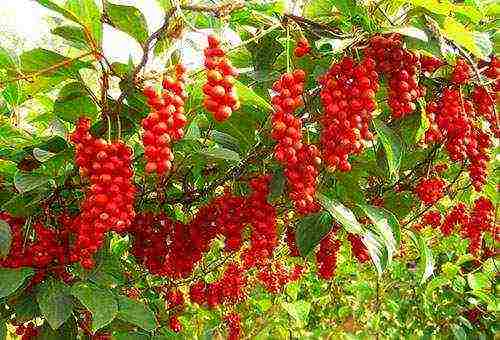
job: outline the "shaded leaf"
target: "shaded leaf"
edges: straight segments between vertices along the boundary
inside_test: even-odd
[[[227,149],[223,148],[215,148],[211,149],[205,149],[200,151],[199,153],[208,157],[225,160],[238,162],[239,160],[240,162],[240,157],[238,153],[232,150]]]
[[[4,258],[9,254],[12,241],[12,232],[10,226],[6,221],[2,220],[0,220],[0,259]]]
[[[398,249],[401,239],[401,234],[399,222],[395,216],[389,211],[385,209],[363,204],[359,205],[363,210],[367,216],[373,223],[376,231],[384,243],[388,254],[388,264],[390,264],[394,255]]]
[[[54,104],[54,111],[57,117],[58,117],[65,121],[71,122],[75,122],[79,117],[84,116],[90,117],[91,119],[95,119],[97,115],[98,109],[96,105],[89,96],[82,83],[78,82],[73,82],[64,86],[61,90]]]
[[[135,325],[147,331],[153,331],[157,326],[155,315],[149,307],[143,303],[120,295],[117,297],[119,309],[118,314],[118,318]]]
[[[25,281],[30,277],[34,275],[34,271],[30,268],[22,268],[16,269],[0,268],[0,298],[6,297],[15,292],[18,288],[22,286]]]
[[[37,189],[41,187],[47,186],[50,181],[50,179],[45,176],[38,174],[24,173],[20,171],[17,171],[14,177],[14,185],[16,189],[19,193],[24,194],[33,190]]]
[[[57,35],[63,38],[69,42],[73,46],[80,49],[87,49],[89,48],[85,34],[81,27],[75,26],[65,25],[67,26],[61,26],[54,28],[51,32],[52,34]]]
[[[351,210],[346,207],[341,203],[322,194],[318,193],[317,198],[319,202],[325,210],[329,212],[332,217],[339,223],[349,232],[354,233],[360,235],[363,233],[363,229],[361,225],[357,220],[355,216]]]
[[[236,80],[234,85],[240,100],[244,105],[258,108],[265,111],[272,111],[272,107],[270,103],[256,93],[250,88]]]
[[[297,301],[290,303],[286,303],[286,302],[282,304],[284,308],[292,318],[306,325],[311,308],[311,303],[307,301],[299,300],[301,301]]]
[[[111,22],[112,26],[126,33],[142,44],[148,39],[148,30],[146,20],[141,11],[135,7],[131,6],[113,4],[108,1],[104,1],[104,9],[107,16]]]
[[[297,246],[302,256],[305,257],[311,252],[322,239],[332,228],[332,217],[326,212],[320,212],[306,216],[300,219],[297,224],[295,237]]]
[[[429,247],[422,236],[417,232],[410,230],[409,234],[418,251],[420,256],[418,265],[421,278],[421,285],[433,274],[434,268],[434,262],[433,258],[432,253]]]
[[[71,292],[92,314],[92,329],[95,331],[109,324],[116,316],[118,312],[118,305],[116,300],[113,295],[109,291],[99,288],[93,284],[85,283],[77,283],[72,287]]]
[[[41,48],[38,48],[25,52],[20,55],[21,68],[24,73],[33,73],[48,69],[57,65],[61,65],[53,70],[44,73],[45,76],[50,75],[70,77],[71,76],[80,69],[89,66],[89,64],[78,60],[72,60],[52,51]]]
[[[214,130],[212,131],[211,131],[209,136],[213,140],[218,144],[224,148],[226,148],[237,152],[240,150],[239,141],[239,140],[232,136],[226,133],[215,130]]]
[[[52,328],[52,329],[56,330],[71,316],[73,308],[72,299],[69,293],[69,288],[59,281],[49,278],[40,285],[37,297],[39,307],[43,315]]]
[[[384,148],[388,164],[390,174],[393,179],[396,176],[399,170],[401,163],[403,152],[402,142],[399,136],[390,128],[383,122],[379,119],[374,119],[373,124],[377,133],[378,138],[382,144]]]

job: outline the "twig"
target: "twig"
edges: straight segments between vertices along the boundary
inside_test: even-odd
[[[133,69],[128,78],[128,83],[133,85],[135,83],[135,79],[138,73],[144,68],[147,63],[149,57],[149,53],[151,49],[151,45],[153,41],[159,39],[161,35],[165,33],[168,28],[171,16],[175,13],[175,9],[171,9],[165,16],[165,20],[162,26],[148,37],[143,46],[143,55],[138,65]],[[125,98],[128,93],[128,89],[124,89],[117,100],[116,109],[115,115],[119,115]]]
[[[55,70],[61,67],[70,65],[74,62],[78,60],[88,56],[96,53],[95,51],[91,51],[76,57],[72,59],[65,60],[61,62],[55,64],[45,69],[40,70],[32,74],[28,75],[21,75],[15,78],[8,80],[7,83],[13,82],[21,80],[32,81],[33,79],[34,78],[44,74]]]

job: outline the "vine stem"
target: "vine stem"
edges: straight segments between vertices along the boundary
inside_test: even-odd
[[[286,61],[287,73],[290,73],[290,36],[289,27],[287,24],[286,29]]]

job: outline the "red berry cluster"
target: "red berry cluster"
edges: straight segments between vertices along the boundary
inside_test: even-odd
[[[487,164],[489,160],[488,149],[491,145],[490,137],[473,124],[472,120],[472,109],[473,105],[470,101],[463,99],[458,89],[447,88],[443,92],[439,100],[430,102],[427,106],[426,112],[430,122],[430,127],[425,136],[427,142],[440,142],[445,144],[449,157],[454,161],[460,161],[468,158],[470,162],[469,167],[469,176],[475,189],[480,191],[486,180],[486,172]]]
[[[422,55],[420,58],[421,69],[425,72],[432,73],[439,68],[444,65],[444,62],[439,59],[435,57],[431,56]]]
[[[21,340],[33,340],[37,339],[41,332],[39,327],[35,326],[34,322],[29,322],[29,323],[25,325],[23,324],[17,325],[15,329],[15,333],[19,336]]]
[[[168,172],[172,168],[173,155],[171,148],[171,143],[182,138],[184,133],[183,130],[187,120],[184,114],[184,102],[187,96],[184,90],[184,69],[181,65],[177,65],[175,78],[171,77],[165,78],[163,82],[163,90],[160,97],[153,88],[147,87],[143,90],[149,105],[153,110],[147,117],[142,120],[142,126],[144,130],[142,138],[145,155],[147,162],[145,167],[146,173],[151,173],[155,172],[161,176]]]
[[[182,325],[179,320],[177,315],[173,315],[169,317],[169,327],[172,331],[177,333],[182,331]]]
[[[455,205],[449,214],[445,216],[443,223],[440,228],[443,235],[448,236],[452,233],[457,225],[462,226],[468,224],[468,216],[465,204],[461,203]]]
[[[337,228],[335,226],[323,239],[320,243],[320,247],[316,253],[316,259],[318,270],[318,276],[323,279],[328,279],[332,278],[335,272],[337,264],[337,255],[340,248],[341,244],[340,240],[336,239],[334,241],[333,237],[336,233]]]
[[[208,249],[211,241],[218,235],[225,237],[225,250],[232,252],[236,251],[242,247],[243,239],[243,230],[246,225],[252,226],[252,233],[250,237],[250,248],[243,253],[246,268],[254,266],[271,256],[272,252],[277,245],[276,226],[276,212],[274,207],[267,202],[268,188],[270,176],[264,176],[249,181],[253,193],[247,197],[234,196],[228,192],[221,196],[216,198],[207,205],[200,207],[195,217],[187,224],[172,221],[164,215],[143,214],[139,215],[129,231],[135,238],[132,253],[154,274],[176,278],[186,277],[191,274],[194,266]]]
[[[269,293],[277,294],[283,291],[285,285],[291,282],[298,280],[302,275],[304,268],[299,265],[295,265],[291,270],[286,268],[281,262],[276,261],[270,262],[267,266],[260,269],[258,275],[258,280],[265,288]]]
[[[439,211],[429,211],[423,215],[422,220],[423,224],[426,225],[436,228],[440,226],[441,224],[441,215]]]
[[[245,287],[246,289],[247,281],[244,269],[232,263],[227,266],[227,267],[223,275],[219,280],[209,284],[199,281],[193,284],[190,288],[190,297],[192,301],[202,305],[207,305],[211,308],[214,308],[222,304],[227,304],[231,305],[239,303],[245,299],[246,295]]]
[[[318,168],[321,162],[319,151],[314,145],[307,145],[302,143],[302,124],[301,120],[293,115],[293,112],[300,107],[303,103],[302,95],[304,91],[305,71],[298,69],[291,73],[287,73],[282,75],[279,80],[274,83],[272,88],[277,94],[271,99],[274,107],[272,138],[278,142],[275,148],[275,157],[285,168],[284,173],[290,189],[289,195],[292,200],[297,211],[302,214],[307,214],[318,210],[318,205],[314,200],[317,182],[317,178],[319,173]]]
[[[252,232],[250,238],[250,247],[242,255],[246,269],[260,265],[272,256],[274,250],[278,243],[277,234],[277,213],[275,207],[268,203],[267,198],[270,192],[269,187],[271,176],[264,175],[250,180],[249,185],[252,191],[251,195],[247,198],[244,211],[245,215],[245,220],[252,224]]]
[[[365,55],[373,58],[376,62],[378,71],[386,76],[389,88],[388,99],[388,103],[392,111],[393,117],[398,118],[404,117],[412,113],[416,107],[415,101],[425,94],[425,88],[418,86],[418,74],[420,65],[420,61],[418,56],[404,48],[400,34],[393,34],[387,37],[379,36],[373,37],[370,41],[369,47],[365,49]]]
[[[415,193],[424,204],[429,205],[435,204],[437,202],[444,196],[444,191],[446,183],[442,178],[438,177],[432,178],[422,178],[419,182],[415,188]]]
[[[77,236],[73,248],[70,261],[80,261],[84,268],[92,268],[94,263],[91,257],[103,243],[105,233],[112,230],[120,232],[128,228],[135,216],[134,205],[135,187],[132,180],[133,173],[132,168],[132,149],[120,141],[109,143],[101,139],[93,137],[90,133],[90,120],[86,118],[80,118],[77,123],[76,130],[70,137],[76,147],[75,162],[80,167],[80,173],[90,181],[90,186],[85,199],[81,205],[81,213],[74,219],[73,230]]]
[[[464,59],[460,58],[461,59],[458,59],[455,65],[451,75],[451,81],[456,85],[463,85],[469,82],[471,75],[471,69],[470,67]]]
[[[491,201],[484,197],[480,197],[474,202],[474,206],[471,212],[468,223],[462,226],[461,233],[464,237],[469,239],[469,251],[472,253],[476,253],[480,250],[482,243],[482,238],[485,232],[490,232],[494,238],[496,237],[495,232],[494,207]]]
[[[362,241],[361,237],[355,234],[349,233],[347,237],[351,245],[351,249],[353,254],[360,263],[364,263],[370,259],[370,258],[367,247],[366,246]]]
[[[213,36],[208,36],[208,47],[204,50],[205,58],[205,66],[207,70],[207,82],[203,87],[203,92],[205,96],[203,104],[206,110],[212,113],[215,120],[221,122],[229,118],[234,111],[238,110],[240,104],[234,86],[235,81],[234,77],[237,76],[237,71],[231,65],[229,60],[225,57],[225,53],[220,47],[219,40]]]
[[[31,286],[40,282],[50,273],[66,282],[70,282],[73,278],[66,269],[65,266],[69,264],[70,244],[70,232],[63,223],[61,228],[47,227],[36,221],[32,226],[35,236],[34,238],[28,238],[23,232],[24,219],[20,218],[15,218],[4,212],[0,212],[0,219],[6,222],[10,226],[12,239],[8,256],[0,260],[0,267],[12,268],[29,267],[36,269],[38,273],[31,279]]]
[[[373,136],[369,129],[369,125],[372,119],[372,114],[376,107],[375,94],[378,89],[378,75],[375,69],[375,61],[371,58],[366,58],[361,62],[356,64],[352,58],[346,56],[341,62],[333,65],[326,74],[319,78],[319,83],[323,86],[320,94],[325,113],[321,120],[322,127],[321,136],[322,155],[326,165],[333,170],[350,171],[352,167],[347,158],[351,155],[359,155],[363,149],[363,141],[371,140]]]
[[[298,38],[297,44],[294,50],[294,55],[298,58],[300,58],[308,54],[311,50],[311,48],[307,39],[303,37],[299,39]]]
[[[500,137],[500,130],[495,112],[495,93],[489,91],[484,87],[480,86],[476,86],[473,90],[471,94],[471,99],[474,105],[475,111],[478,115],[483,116],[489,123],[491,131],[495,134],[496,137]]]
[[[224,317],[224,319],[227,325],[228,329],[228,340],[237,340],[240,338],[241,334],[241,318],[239,314],[233,312],[233,313],[230,314]]]
[[[494,89],[496,93],[500,92],[500,59],[496,56],[492,56],[491,60],[486,69],[484,73],[488,78],[495,80],[495,82]]]
[[[494,207],[491,201],[484,197],[480,197],[474,202],[474,206],[469,214],[467,208],[462,202],[453,207],[452,211],[446,216],[442,225],[441,226],[441,232],[447,236],[453,232],[456,226],[459,226],[462,236],[469,239],[469,251],[472,253],[476,253],[480,250],[482,242],[482,238],[485,232],[490,232],[495,239],[497,238],[496,227],[494,219]]]

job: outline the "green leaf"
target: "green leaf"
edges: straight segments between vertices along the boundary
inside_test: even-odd
[[[282,168],[280,168],[273,171],[273,175],[270,184],[270,193],[269,198],[268,198],[270,202],[273,202],[279,199],[283,194],[285,189],[286,179],[283,172]]]
[[[409,233],[410,237],[415,245],[416,248],[419,252],[420,257],[418,265],[421,278],[421,285],[433,274],[434,268],[434,261],[431,250],[427,244],[422,236],[417,231],[410,230]]]
[[[26,279],[34,275],[34,271],[30,268],[22,268],[16,269],[0,268],[0,298],[6,297],[15,292],[18,288],[22,286]]]
[[[36,0],[39,4],[49,9],[59,13],[68,19],[72,21],[79,22],[78,18],[72,13],[63,7],[62,7],[50,0]]]
[[[432,0],[411,0],[410,2],[415,6],[419,6],[424,8],[431,12],[438,14],[444,15],[448,15],[453,11],[454,5],[448,1]]]
[[[240,101],[246,106],[250,106],[256,108],[266,111],[272,111],[272,107],[270,103],[256,93],[250,88],[238,81],[235,81],[235,88],[239,97]]]
[[[73,310],[72,299],[69,293],[69,288],[59,281],[50,278],[40,285],[37,297],[38,304],[43,315],[52,328],[52,329],[57,330],[71,315]]]
[[[491,286],[491,282],[486,274],[485,274],[481,272],[476,272],[478,273],[469,273],[467,276],[467,281],[472,290],[486,290],[490,288]]]
[[[54,104],[54,111],[56,115],[64,121],[75,122],[80,116],[87,116],[94,120],[97,117],[98,109],[96,105],[89,96],[82,83],[78,82],[71,82],[73,83],[66,84],[60,91],[57,99]]]
[[[399,136],[383,122],[379,119],[374,119],[373,124],[377,133],[378,138],[381,142],[384,148],[388,164],[390,174],[391,178],[395,178],[398,172],[402,160],[403,152],[402,142]]]
[[[56,155],[56,154],[46,150],[37,147],[33,149],[32,154],[33,152],[33,157],[38,161],[43,163],[49,160]]]
[[[222,147],[225,148],[232,150],[236,152],[240,151],[240,147],[238,139],[226,133],[215,130],[214,130],[210,132],[209,137]]]
[[[36,48],[20,55],[21,70],[25,73],[33,73],[53,67],[56,65],[62,65],[52,70],[43,74],[46,76],[50,75],[57,76],[72,77],[80,68],[89,67],[88,63],[77,60],[72,60],[52,51],[40,48]]]
[[[104,1],[104,10],[111,23],[112,26],[126,33],[142,44],[148,39],[148,31],[146,19],[140,10],[132,6],[121,5],[113,4],[108,1]]]
[[[305,258],[310,253],[321,240],[332,228],[332,219],[329,213],[323,212],[320,212],[300,218],[297,224],[295,237],[297,245],[301,255]]]
[[[38,174],[24,173],[18,170],[14,176],[14,185],[16,189],[19,193],[24,194],[31,191],[47,185],[51,180],[45,176]]]
[[[208,157],[225,160],[231,161],[238,162],[240,161],[240,157],[238,153],[232,150],[227,149],[223,148],[214,148],[210,149],[205,149],[200,151],[199,153]]]
[[[416,27],[410,26],[406,26],[404,27],[400,27],[392,28],[386,31],[386,32],[391,33],[391,32],[395,33],[399,33],[405,36],[411,37],[417,39],[427,42],[429,39],[425,31],[422,30]]]
[[[92,45],[93,49],[100,49],[102,42],[102,30],[103,30],[101,18],[102,14],[99,9],[94,0],[67,0],[65,6],[65,7],[73,16],[77,18],[77,22],[83,26],[85,30],[89,32],[93,41]]]
[[[393,256],[398,250],[401,239],[401,234],[399,222],[395,216],[389,211],[385,209],[362,204],[364,205],[359,205],[363,210],[369,219],[373,222],[377,233],[383,241],[387,249],[388,255],[388,263],[390,264]]]
[[[315,42],[316,48],[325,54],[335,54],[341,52],[347,47],[355,40],[353,39],[341,39],[325,38],[323,37]]]
[[[362,238],[363,243],[366,247],[371,258],[372,262],[376,268],[380,277],[388,264],[389,256],[388,250],[380,236],[370,230],[368,230],[363,233]]]
[[[6,340],[7,336],[7,328],[5,320],[0,320],[0,340]]]
[[[419,98],[421,99],[418,99],[418,104],[420,108],[420,114],[419,125],[417,131],[415,135],[414,143],[419,143],[422,139],[426,132],[429,128],[430,126],[430,122],[427,116],[426,109],[425,101],[423,98]]]
[[[85,34],[81,27],[75,26],[65,25],[67,26],[61,26],[54,28],[51,32],[52,34],[57,35],[63,38],[69,42],[73,46],[77,48],[85,50],[89,48]]]
[[[109,324],[118,314],[118,304],[112,293],[107,290],[102,289],[92,284],[86,283],[77,283],[72,287],[71,292],[92,314],[93,317],[92,322],[92,329],[95,331]]]
[[[36,338],[36,340],[48,340],[77,339],[78,333],[78,327],[75,319],[72,315],[60,328],[54,331],[47,321],[41,326],[40,333]]]
[[[119,305],[118,317],[122,320],[133,324],[147,331],[153,331],[157,326],[155,315],[149,307],[142,302],[136,301],[120,295],[118,298],[118,307]]]
[[[307,301],[300,300],[291,303],[287,303],[285,302],[282,304],[284,308],[292,318],[304,324],[306,324],[311,308],[311,303]]]
[[[322,194],[318,193],[317,198],[319,202],[325,210],[329,212],[332,217],[339,223],[349,232],[354,233],[359,235],[363,234],[363,228],[356,218],[352,211],[339,202],[326,196]]]
[[[458,45],[465,48],[477,57],[484,60],[492,53],[493,45],[487,33],[472,32],[463,25],[451,17],[444,18],[442,33],[443,35]]]
[[[463,327],[460,326],[456,324],[452,324],[451,327],[453,334],[455,339],[460,340],[466,340],[468,339],[467,334],[463,328]]]
[[[12,237],[10,225],[5,221],[4,220],[0,220],[0,259],[4,258],[9,254],[12,241]]]

